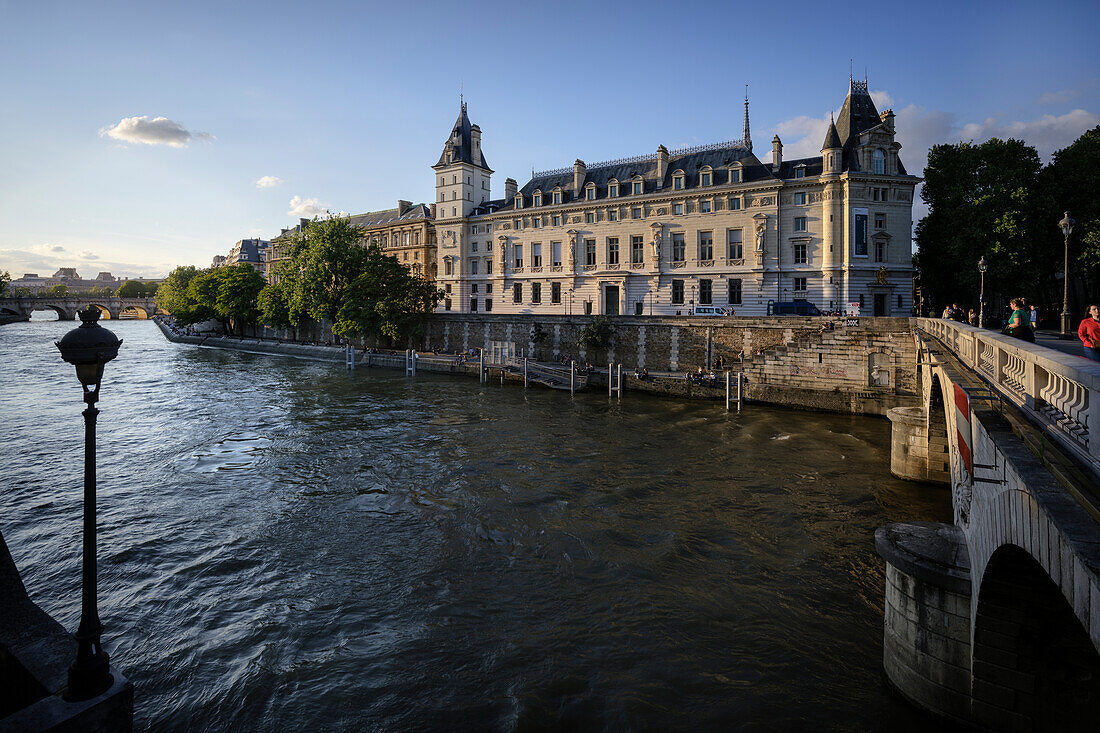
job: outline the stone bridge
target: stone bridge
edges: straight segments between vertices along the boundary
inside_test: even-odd
[[[987,731],[1100,730],[1100,436],[1091,437],[1091,428],[1100,425],[1100,364],[959,323],[935,319],[913,319],[920,407],[892,408],[892,472],[904,478],[950,485],[954,525],[920,522],[891,525],[876,531],[876,548],[887,561],[884,664],[888,678],[911,702],[946,717]]]
[[[74,320],[78,311],[90,306],[94,306],[100,309],[104,318],[118,319],[123,312],[130,310],[140,318],[149,318],[159,312],[153,297],[144,297],[128,298],[74,295],[56,298],[44,297],[14,297],[0,298],[0,318],[7,317],[5,321],[28,320],[34,310],[54,310],[58,315],[59,320]]]

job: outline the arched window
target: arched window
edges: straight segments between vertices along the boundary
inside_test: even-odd
[[[532,206],[542,206],[542,195],[541,191],[537,190],[532,194]]]
[[[876,174],[885,174],[886,172],[885,152],[881,149],[876,149],[873,154],[873,172]]]
[[[613,178],[609,181],[608,188],[608,197],[619,197],[619,184],[617,180]]]
[[[673,173],[673,190],[682,190],[685,185],[685,176],[683,170],[678,170]]]
[[[586,200],[596,200],[596,188],[594,183],[589,183],[586,187],[585,194],[586,192]]]
[[[708,186],[712,185],[713,177],[712,167],[708,166],[704,166],[700,171],[699,178],[699,186]]]
[[[522,193],[516,195],[514,200],[516,209],[522,209],[524,204],[523,195]]]
[[[553,204],[562,204],[562,193],[560,189],[556,187],[552,193],[552,200]]]

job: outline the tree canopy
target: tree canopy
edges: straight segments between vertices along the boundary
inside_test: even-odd
[[[229,332],[235,325],[243,335],[243,326],[256,323],[260,315],[258,300],[265,283],[263,276],[247,263],[239,263],[235,266],[200,270],[192,266],[178,267],[170,273],[163,285],[157,290],[156,301],[159,306],[173,315],[177,322],[186,325],[212,319],[220,320]]]
[[[1100,280],[1100,212],[1092,192],[1100,181],[1100,126],[1088,131],[1070,146],[1054,154],[1051,164],[1043,167],[1035,148],[1015,139],[935,146],[930,150],[922,194],[930,213],[916,225],[917,259],[926,308],[940,309],[951,303],[977,306],[980,283],[978,260],[986,258],[985,290],[987,303],[997,303],[1020,295],[1050,312],[1060,310],[1062,297],[1063,239],[1058,223],[1064,210],[1070,210],[1077,223],[1069,247],[1071,286],[1076,286],[1080,296],[1094,291]]]
[[[119,297],[130,298],[155,296],[158,289],[158,283],[146,283],[136,280],[126,280],[117,290],[115,294]]]

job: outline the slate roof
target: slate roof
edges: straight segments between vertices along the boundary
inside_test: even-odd
[[[395,208],[350,216],[352,226],[370,227],[408,221],[416,221],[430,218],[430,208],[424,204],[413,204],[402,212]]]
[[[836,126],[835,121],[831,120],[826,136],[821,148],[822,151],[829,149],[842,148],[843,146],[840,140],[839,134]]]
[[[463,162],[473,164],[489,170],[489,167],[484,156],[483,150],[478,151],[476,161],[474,157],[472,138],[472,131],[476,126],[472,125],[467,114],[466,104],[462,102],[459,115],[445,144],[439,160],[434,167],[440,167],[455,163]],[[453,152],[451,163],[447,163],[447,155],[448,151]]]

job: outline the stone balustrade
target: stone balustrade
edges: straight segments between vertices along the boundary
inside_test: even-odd
[[[1050,437],[1089,467],[1095,475],[1100,476],[1100,439],[1091,441],[1090,426],[1100,425],[1100,364],[1052,350],[992,331],[945,319],[915,318],[918,328],[942,342],[966,366],[984,377],[1003,398],[1013,403],[1041,425]]]

